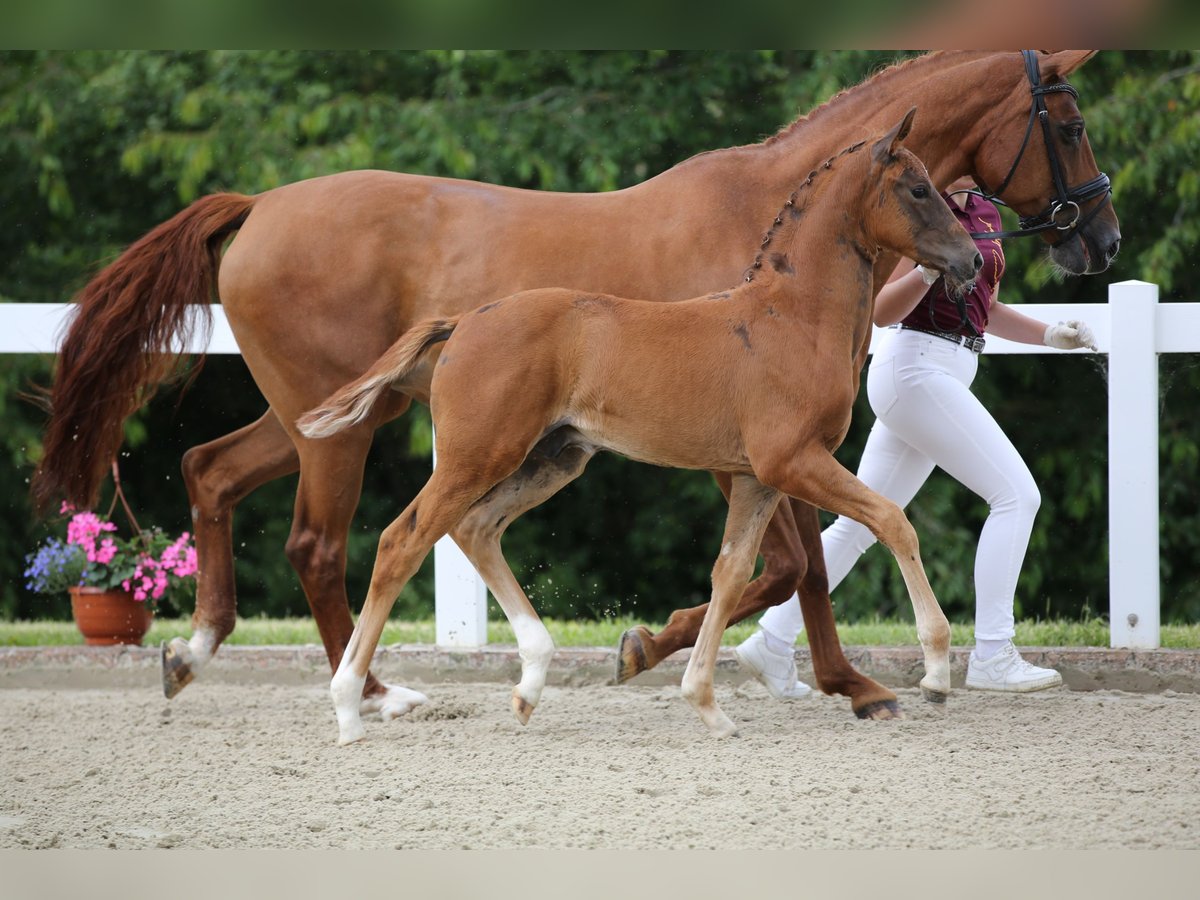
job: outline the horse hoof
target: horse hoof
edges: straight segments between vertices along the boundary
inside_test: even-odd
[[[616,680],[618,684],[624,683],[641,672],[653,667],[648,661],[646,651],[646,642],[653,639],[653,634],[644,626],[639,625],[624,632],[621,637],[618,651]]]
[[[727,738],[737,736],[737,725],[721,712],[717,716],[704,720],[707,726],[711,735],[716,738]]]
[[[512,693],[511,702],[513,711],[520,724],[527,725],[531,717],[535,707],[527,701],[521,696],[515,687]]]
[[[177,636],[168,643],[164,641],[160,646],[162,671],[162,684],[165,697],[170,700],[194,680],[195,674],[191,666],[191,653],[187,642]]]
[[[387,689],[379,701],[379,712],[381,720],[386,722],[403,716],[420,706],[428,704],[428,697],[422,693],[396,685],[386,685]]]
[[[339,737],[338,742],[339,746],[344,746],[364,740],[366,736],[365,730],[361,725],[357,728],[339,732]]]
[[[859,708],[854,710],[855,714],[859,719],[884,720],[891,720],[904,719],[905,717],[897,699],[885,699],[868,703]]]
[[[924,701],[935,704],[945,704],[948,696],[948,692],[938,690],[922,686],[921,691]]]

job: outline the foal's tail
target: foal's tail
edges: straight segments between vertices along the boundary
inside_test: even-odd
[[[457,316],[452,318],[431,320],[420,323],[409,330],[387,350],[362,376],[346,385],[317,407],[304,414],[297,422],[298,429],[305,437],[314,438],[328,437],[360,422],[369,415],[381,395],[413,370],[430,347],[449,338],[462,316]]]
[[[50,418],[45,432],[43,458],[34,475],[31,490],[36,509],[44,511],[60,498],[82,508],[93,505],[101,482],[122,441],[124,422],[177,367],[175,354],[197,325],[188,306],[201,303],[199,324],[211,330],[211,315],[206,305],[213,300],[215,276],[224,239],[242,226],[255,201],[243,194],[217,193],[200,199],[135,242],[91,280],[76,298],[77,308],[59,352],[56,377],[49,392]]]

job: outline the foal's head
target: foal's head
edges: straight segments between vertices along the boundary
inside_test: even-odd
[[[951,287],[960,287],[972,280],[983,263],[973,241],[954,216],[932,183],[923,163],[901,144],[910,131],[916,108],[909,111],[902,121],[871,146],[869,172],[862,186],[862,219],[867,238],[884,250],[892,251],[945,274]]]

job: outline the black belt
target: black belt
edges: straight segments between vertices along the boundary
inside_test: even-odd
[[[898,324],[897,328],[903,330],[910,330],[944,339],[962,346],[975,353],[981,353],[985,345],[985,338],[981,336],[967,336],[955,333],[923,328],[905,324]]]

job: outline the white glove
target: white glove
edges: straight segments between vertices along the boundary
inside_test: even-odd
[[[916,269],[923,281],[927,286],[931,286],[940,278],[942,273],[934,269],[928,268],[922,265],[918,264]]]
[[[1078,320],[1067,320],[1069,321],[1047,326],[1043,339],[1044,345],[1058,349],[1067,350],[1081,348],[1088,348],[1095,351],[1097,347],[1094,334],[1087,324]]]

